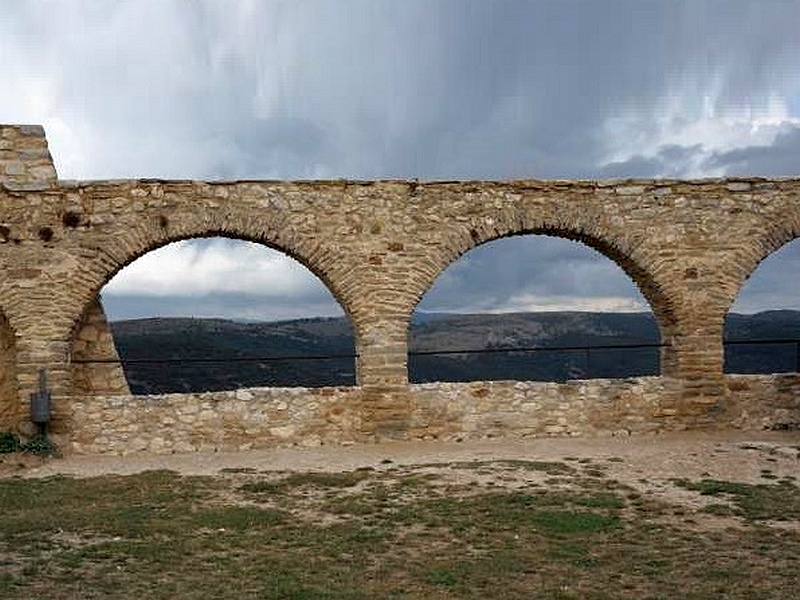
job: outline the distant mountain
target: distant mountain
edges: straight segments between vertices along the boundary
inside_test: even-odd
[[[732,313],[728,315],[725,325],[725,339],[727,343],[725,350],[726,372],[735,373],[771,373],[800,371],[800,344],[791,340],[800,340],[800,311],[784,310],[773,310],[750,315]],[[760,340],[785,340],[781,343],[752,343]]]
[[[245,323],[218,319],[169,318],[148,319],[112,322],[111,329],[132,392],[139,394],[217,390],[262,386],[301,386],[351,385],[355,383],[354,358],[354,338],[349,322],[344,318],[319,318],[267,323]],[[272,360],[256,361],[251,358],[268,358]],[[341,358],[315,358],[332,356]]]
[[[627,377],[659,373],[659,333],[653,316],[648,313],[608,313],[554,312],[550,313],[477,314],[416,314],[411,325],[409,367],[411,382],[515,379],[553,381],[595,377]],[[344,318],[318,318],[266,323],[245,323],[219,319],[155,318],[111,323],[112,331],[132,391],[139,394],[231,389],[259,386],[300,386],[351,385],[355,384],[354,338],[350,323]],[[800,339],[800,311],[773,311],[754,315],[730,314],[726,324],[726,340]],[[733,345],[726,347],[726,370],[733,372],[775,372],[796,370],[795,344]],[[650,347],[619,348],[641,345]]]
[[[570,348],[592,346],[657,345],[659,336],[653,315],[646,313],[609,313],[553,312],[549,313],[525,313],[442,315],[413,323],[411,329],[409,367],[412,382],[506,379],[558,381],[590,377],[623,377],[658,373],[659,349],[655,347],[584,350],[542,350],[548,348]],[[435,355],[426,353],[439,350],[463,350],[472,353]],[[524,352],[498,352],[507,349],[524,349]]]

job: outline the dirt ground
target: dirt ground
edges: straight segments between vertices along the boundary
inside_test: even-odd
[[[385,465],[406,466],[469,461],[513,460],[559,461],[576,459],[603,462],[608,475],[626,483],[684,478],[691,479],[709,478],[746,483],[764,482],[764,478],[800,477],[800,432],[682,432],[656,435],[606,438],[566,438],[486,440],[461,442],[387,442],[376,444],[264,450],[230,453],[201,453],[166,455],[94,456],[76,455],[45,460],[17,455],[0,456],[0,476],[46,477],[58,474],[85,477],[113,474],[131,474],[149,470],[166,469],[189,475],[214,475],[222,470],[247,469],[262,471],[343,471]]]
[[[360,445],[278,449],[230,453],[200,453],[165,455],[95,456],[76,455],[50,459],[21,455],[0,455],[0,477],[39,478],[60,475],[82,478],[106,475],[128,475],[155,470],[169,470],[185,475],[217,476],[227,479],[261,477],[281,477],[288,473],[339,472],[369,469],[389,477],[402,477],[404,473],[428,474],[444,483],[515,488],[536,482],[549,488],[564,486],[570,489],[581,484],[574,478],[555,483],[546,470],[533,472],[523,469],[513,474],[496,461],[521,461],[568,464],[581,469],[572,472],[599,475],[613,487],[621,484],[649,499],[673,506],[680,514],[701,514],[710,503],[719,503],[719,498],[688,489],[677,480],[698,482],[705,479],[751,484],[769,485],[780,481],[800,485],[800,432],[700,432],[696,431],[643,436],[591,438],[501,439],[460,442],[390,442]],[[715,529],[741,525],[736,519],[703,514],[702,528]],[[800,521],[791,520],[771,523],[778,528],[795,530],[800,529]],[[474,463],[481,468],[452,470],[455,464]]]

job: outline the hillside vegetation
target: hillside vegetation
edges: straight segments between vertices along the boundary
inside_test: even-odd
[[[558,381],[586,378],[617,378],[659,374],[659,336],[656,323],[651,313],[603,313],[555,312],[551,313],[473,314],[456,315],[436,314],[416,314],[410,330],[409,376],[411,381],[529,380]],[[347,319],[343,318],[317,318],[267,323],[245,323],[221,319],[157,318],[112,323],[112,332],[132,390],[138,394],[232,389],[259,386],[346,386],[355,384],[355,345],[353,331]],[[725,339],[732,340],[800,339],[800,311],[774,311],[750,315],[729,315]],[[731,345],[726,348],[726,370],[732,372],[764,373],[796,370],[796,344]]]

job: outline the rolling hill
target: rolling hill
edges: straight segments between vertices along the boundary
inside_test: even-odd
[[[623,377],[658,374],[659,336],[655,321],[650,313],[609,313],[555,312],[547,313],[477,314],[415,314],[410,333],[409,371],[411,382],[507,379],[558,381],[592,377]],[[353,385],[355,381],[353,329],[345,318],[316,318],[270,323],[245,323],[221,319],[153,318],[111,323],[112,332],[132,390],[138,394],[231,389],[256,386],[298,386]],[[751,315],[729,315],[725,337],[730,340],[800,339],[800,311],[773,311]],[[733,372],[775,372],[796,370],[795,344],[730,345],[726,349],[726,370]],[[625,346],[649,345],[637,348],[596,348],[600,346]]]

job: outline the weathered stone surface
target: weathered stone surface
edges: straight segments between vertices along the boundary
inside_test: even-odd
[[[76,330],[72,346],[72,394],[76,396],[87,395],[130,395],[127,383],[105,315],[99,301],[95,300],[89,304],[83,317]]]
[[[69,443],[74,452],[126,454],[145,451],[156,453],[203,451],[233,451],[264,448],[345,443],[355,441],[359,430],[359,390],[353,389],[254,388],[248,391],[247,398],[237,391],[194,394],[173,394],[161,396],[85,396],[71,399],[65,409]]]
[[[127,454],[136,452],[169,453],[177,451],[232,451],[252,449],[349,443],[371,439],[362,430],[364,393],[357,388],[257,388],[227,392],[149,396],[86,396],[71,398],[65,409],[65,427],[72,450],[83,453]],[[433,440],[459,440],[504,437],[593,436],[621,436],[685,429],[688,425],[675,407],[680,403],[681,382],[662,377],[647,377],[630,379],[576,381],[565,384],[534,382],[510,382],[434,383],[414,385],[408,390],[406,439]],[[716,417],[706,426],[716,428],[800,430],[800,375],[728,376],[727,394],[715,407]]]
[[[141,180],[58,182],[40,126],[2,126],[0,135],[0,428],[24,429],[29,395],[36,387],[39,369],[47,368],[54,398],[53,430],[80,451],[164,451],[434,436],[609,434],[667,429],[797,422],[796,388],[782,379],[732,379],[723,375],[722,333],[725,315],[747,277],[765,256],[795,238],[800,230],[800,179],[565,181],[451,182],[384,181],[216,182]],[[117,271],[140,255],[175,240],[218,234],[265,243],[299,259],[326,283],[352,320],[357,339],[357,387],[331,390],[242,390],[217,394],[135,398],[128,395],[104,318],[95,303],[98,291]],[[596,381],[559,384],[505,382],[411,386],[407,378],[407,328],[415,305],[436,278],[453,260],[480,244],[503,236],[540,232],[584,241],[618,263],[641,289],[658,321],[664,344],[660,377],[642,380]],[[90,367],[75,360],[92,356],[108,358],[111,362]]]
[[[56,181],[57,175],[48,149],[43,127],[39,125],[0,125],[0,187],[21,190],[44,189]]]

